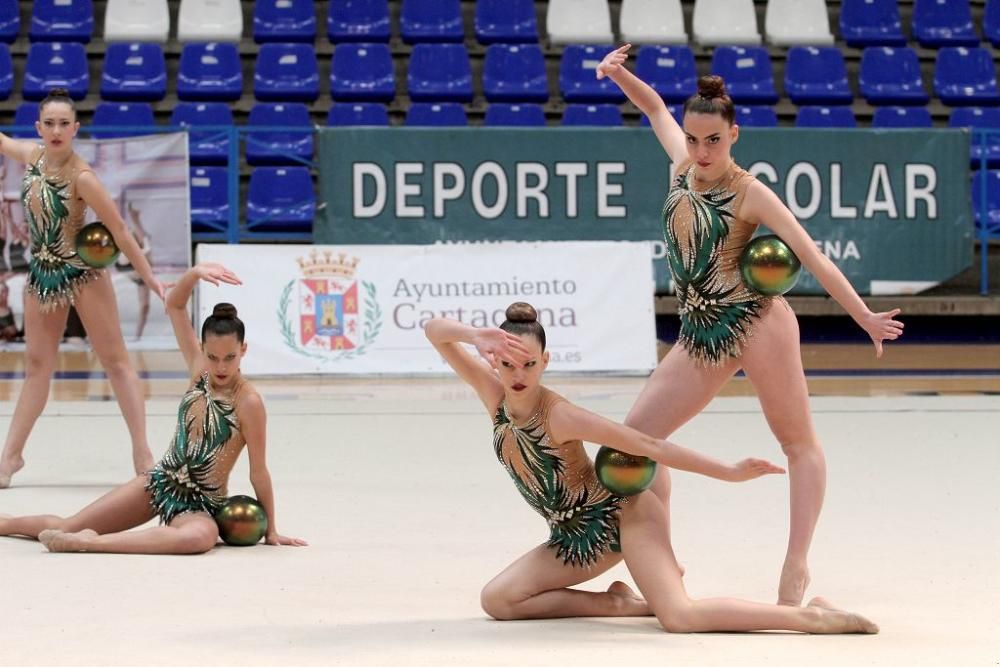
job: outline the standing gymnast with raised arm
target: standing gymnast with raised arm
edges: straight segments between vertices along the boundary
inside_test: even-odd
[[[654,437],[667,437],[702,410],[736,372],[742,368],[758,395],[765,417],[788,460],[790,491],[790,535],[778,588],[778,604],[800,605],[809,582],[807,555],[824,498],[826,481],[825,457],[812,423],[795,314],[783,298],[762,296],[746,289],[739,270],[740,253],[760,223],[765,225],[783,239],[826,290],[870,336],[880,358],[884,342],[902,336],[903,324],[894,319],[900,309],[877,313],[870,311],[838,268],[818,250],[809,236],[780,198],[733,161],[730,149],[740,136],[733,105],[719,76],[700,77],[697,91],[684,105],[684,128],[678,125],[657,93],[623,67],[630,45],[625,45],[607,55],[597,68],[597,78],[610,77],[649,119],[654,132],[677,169],[663,211],[668,262],[675,285],[681,323],[679,339],[653,373],[624,423]],[[669,475],[657,475],[657,493],[669,497]]]

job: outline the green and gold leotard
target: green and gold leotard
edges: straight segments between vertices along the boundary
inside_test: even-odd
[[[49,172],[46,167],[45,148],[39,147],[33,151],[22,182],[22,202],[30,235],[31,247],[27,291],[37,298],[43,312],[73,303],[77,291],[85,284],[100,275],[99,271],[88,267],[78,256],[75,249],[76,236],[83,223],[87,204],[76,194],[76,182],[79,174],[90,169],[86,162],[74,153],[66,163],[56,171]]]
[[[742,345],[751,333],[753,320],[760,315],[770,298],[747,289],[740,274],[739,256],[758,226],[738,217],[747,189],[755,178],[733,162],[720,180],[706,191],[695,190],[693,161],[680,164],[663,209],[667,258],[679,303],[680,327],[679,342],[698,363],[716,365],[741,354]]]
[[[151,504],[163,523],[168,524],[178,515],[189,512],[206,512],[214,516],[226,501],[229,475],[245,444],[236,415],[236,405],[245,380],[238,379],[227,397],[213,395],[207,373],[203,373],[193,384],[181,401],[178,412],[178,419],[172,444],[165,456],[148,474],[146,489],[150,492]]]
[[[493,420],[495,454],[508,471],[518,490],[531,507],[548,521],[550,532],[548,544],[566,564],[586,566],[597,562],[605,552],[619,550],[619,511],[625,499],[611,494],[600,484],[591,461],[580,440],[556,443],[548,436],[547,422],[550,408],[565,399],[543,387],[540,408],[524,425],[516,425],[509,415],[503,401],[498,408]]]

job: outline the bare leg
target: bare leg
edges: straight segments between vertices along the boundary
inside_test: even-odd
[[[743,354],[744,370],[756,390],[766,419],[788,460],[790,492],[790,525],[789,540],[779,585],[778,603],[800,605],[809,582],[807,556],[824,499],[826,483],[826,466],[824,454],[812,422],[807,386],[801,359],[798,325],[794,314],[784,301],[777,301],[765,312]]]
[[[553,549],[541,544],[520,558],[499,574],[484,587],[481,596],[483,610],[497,620],[506,620],[606,616],[644,616],[650,614],[646,603],[622,582],[614,582],[605,593],[576,590],[569,587],[597,577],[621,561],[621,554],[608,553],[597,563],[587,568],[564,565]]]
[[[667,438],[680,427],[703,410],[739,368],[739,360],[733,359],[720,366],[698,366],[681,345],[674,345],[648,379],[625,420],[625,424],[655,438]]]
[[[138,477],[125,484],[109,492],[69,518],[47,515],[0,518],[0,536],[21,535],[37,539],[41,532],[51,529],[69,532],[75,532],[88,529],[100,534],[111,533],[130,529],[140,525],[151,519],[154,515],[145,486],[146,481],[144,477]]]
[[[873,633],[879,631],[877,626],[861,616],[814,603],[809,607],[771,605],[730,598],[691,600],[686,593],[667,534],[663,506],[651,492],[645,492],[633,498],[623,511],[621,528],[623,553],[629,569],[647,602],[664,629],[670,632],[688,632],[786,630],[815,633]]]
[[[12,417],[3,451],[0,455],[0,489],[10,486],[12,476],[25,465],[22,454],[30,433],[48,401],[51,378],[55,368],[59,342],[65,328],[68,312],[67,306],[43,313],[38,300],[26,292],[24,297],[26,342],[25,367],[25,379]]]
[[[719,367],[699,367],[681,345],[674,345],[651,375],[625,420],[624,424],[657,438],[666,438],[703,410],[739,368],[738,360],[733,360]],[[667,532],[669,540],[669,498],[671,485],[669,468],[661,465],[650,488],[663,502],[668,523]]]
[[[144,398],[143,389],[138,377],[130,362],[121,332],[117,306],[109,275],[105,271],[100,278],[84,287],[76,301],[77,310],[90,338],[92,346],[106,372],[131,436],[134,466],[138,475],[153,468],[153,457],[147,441]]]
[[[148,319],[148,315],[150,307],[150,291],[148,286],[140,282],[138,285],[139,307],[139,317],[137,326],[136,339],[141,339]]]
[[[138,531],[118,532],[99,535],[95,532],[86,530],[74,533],[58,531],[45,531],[39,538],[51,552],[83,552],[145,554],[166,554],[177,555],[205,553],[214,547],[218,539],[218,528],[213,518],[204,512],[180,515],[167,526],[159,526]]]

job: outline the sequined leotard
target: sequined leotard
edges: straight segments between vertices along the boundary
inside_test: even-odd
[[[548,544],[566,564],[584,566],[595,563],[608,550],[619,551],[619,510],[625,499],[609,493],[598,481],[593,465],[580,440],[553,443],[548,434],[548,414],[552,407],[565,399],[543,387],[539,410],[523,425],[515,425],[502,401],[493,419],[495,454],[512,478],[518,490],[531,507],[546,519],[551,530]]]
[[[680,164],[664,205],[663,214],[668,264],[672,275],[679,304],[680,326],[679,342],[698,363],[716,365],[724,362],[727,358],[740,356],[742,345],[751,332],[753,320],[760,315],[770,299],[747,289],[740,274],[739,256],[758,226],[738,217],[747,189],[755,178],[732,162],[720,181],[706,191],[695,190],[693,161]]]
[[[37,298],[43,312],[73,303],[77,291],[85,284],[100,275],[99,271],[88,267],[78,256],[75,249],[76,236],[83,223],[87,204],[76,194],[76,182],[80,173],[91,170],[85,161],[74,153],[62,167],[52,173],[47,172],[45,149],[39,146],[33,151],[22,182],[22,201],[31,241],[31,255],[27,285],[28,292]]]
[[[242,378],[238,379],[227,396],[213,396],[207,373],[203,373],[193,384],[181,401],[178,412],[178,419],[172,444],[164,457],[148,474],[148,481],[145,488],[150,492],[151,503],[162,523],[167,524],[178,515],[188,512],[207,512],[214,515],[226,501],[228,477],[245,444],[236,415],[236,405],[245,382]]]

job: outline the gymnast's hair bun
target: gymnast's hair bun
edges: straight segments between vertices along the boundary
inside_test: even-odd
[[[537,321],[537,312],[534,307],[527,303],[523,302],[515,302],[506,308],[505,316],[508,321],[514,323],[532,323]]]
[[[65,88],[53,88],[48,91],[47,97],[52,98],[69,98],[70,94],[69,90]]]
[[[724,81],[720,76],[714,75],[706,75],[699,78],[697,84],[697,94],[704,99],[709,100],[726,96],[727,92]]]
[[[222,302],[215,305],[213,310],[212,317],[219,319],[237,319],[237,310],[235,306],[229,303]]]

